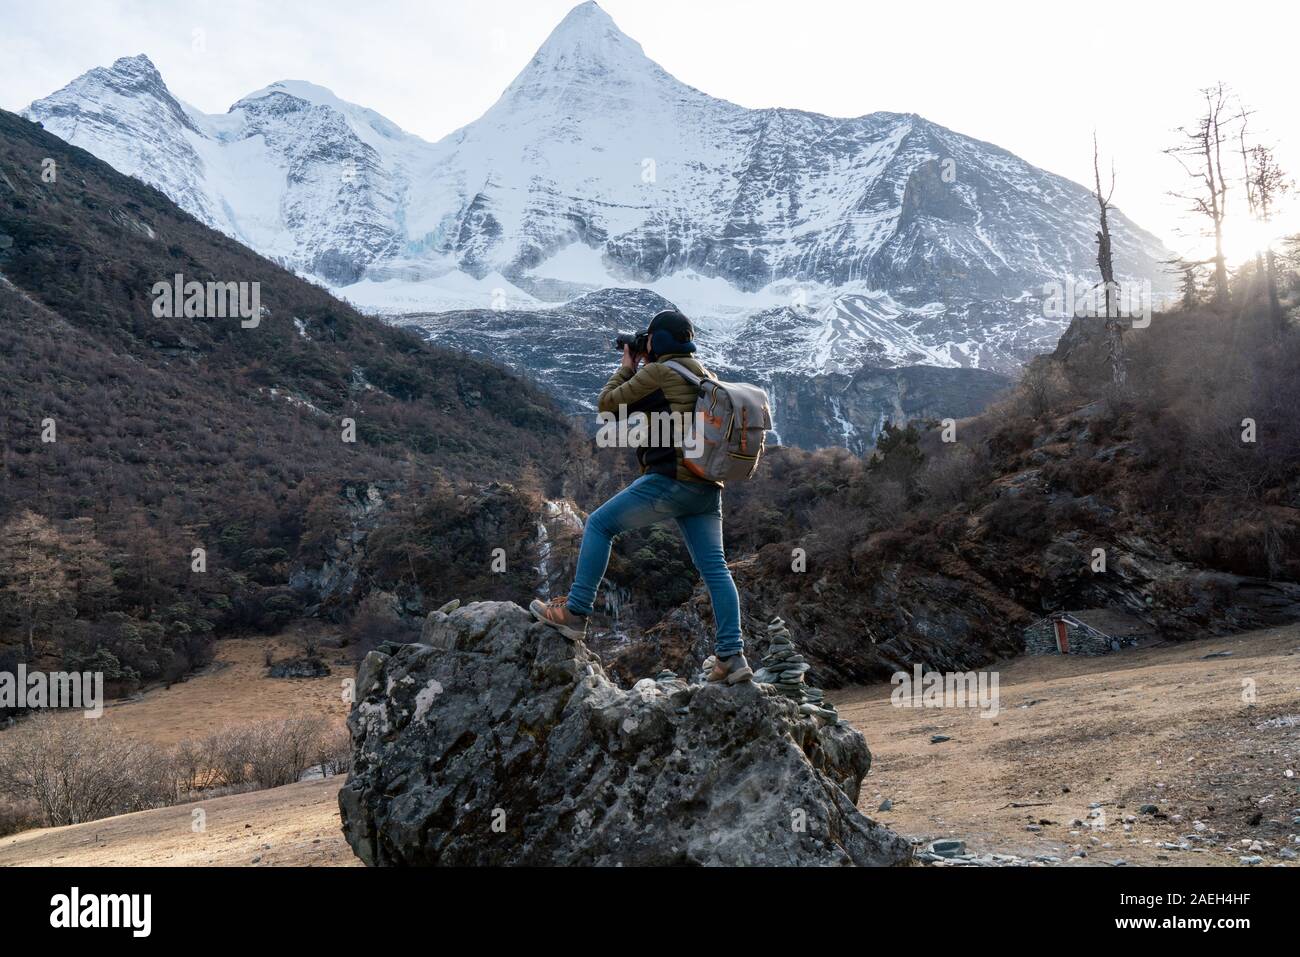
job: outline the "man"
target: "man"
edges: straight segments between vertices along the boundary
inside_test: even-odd
[[[722,484],[698,478],[688,466],[680,435],[675,433],[671,447],[644,446],[636,448],[642,476],[589,515],[580,549],[575,580],[568,594],[548,602],[534,599],[529,608],[536,619],[551,625],[570,640],[582,638],[601,581],[606,571],[613,538],[622,532],[674,518],[691,556],[710,593],[716,625],[715,662],[707,680],[731,684],[751,680],[753,672],[743,653],[739,597],[724,557],[721,502]],[[621,365],[600,393],[598,411],[622,416],[644,412],[653,422],[656,413],[674,413],[672,420],[693,422],[697,388],[665,363],[675,361],[700,378],[715,378],[691,354],[696,351],[692,323],[678,311],[657,313],[647,329],[647,352],[637,356],[625,344]]]

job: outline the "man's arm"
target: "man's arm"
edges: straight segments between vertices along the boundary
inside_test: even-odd
[[[662,366],[656,363],[648,363],[635,372],[621,366],[608,381],[601,393],[598,402],[599,412],[617,413],[620,406],[629,406],[662,387]]]

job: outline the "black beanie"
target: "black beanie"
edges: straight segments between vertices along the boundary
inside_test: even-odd
[[[655,315],[647,328],[650,339],[650,351],[652,355],[660,355],[672,353],[692,353],[697,349],[693,341],[694,334],[693,325],[686,316],[675,310],[666,310]]]

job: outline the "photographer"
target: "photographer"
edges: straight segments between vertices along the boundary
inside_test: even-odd
[[[535,600],[529,605],[533,615],[573,640],[583,637],[599,584],[607,567],[613,538],[616,534],[672,518],[676,521],[693,561],[709,590],[716,624],[715,663],[708,680],[733,684],[751,679],[753,673],[743,653],[739,597],[724,557],[721,502],[722,484],[694,476],[685,459],[680,434],[669,447],[637,447],[642,476],[590,514],[585,528],[574,581],[569,594],[546,602]],[[672,359],[703,379],[715,377],[690,355],[696,351],[692,323],[678,311],[666,311],[655,315],[645,333],[631,344],[622,336],[623,362],[601,391],[597,408],[604,413],[675,413],[674,419],[692,420],[698,388],[664,363]]]

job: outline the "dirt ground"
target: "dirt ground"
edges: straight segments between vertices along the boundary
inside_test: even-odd
[[[0,866],[25,865],[203,865],[236,866],[312,865],[351,866],[359,863],[340,834],[336,794],[343,778],[333,777],[269,790],[220,797],[191,804],[136,813],[68,827],[33,830],[0,839]],[[343,699],[343,681],[356,673],[341,651],[326,649],[323,654],[333,674],[316,679],[272,679],[265,676],[268,651],[275,660],[300,654],[302,633],[292,630],[274,638],[229,639],[219,642],[213,664],[184,682],[147,691],[137,697],[109,704],[102,719],[162,746],[209,735],[225,727],[306,714],[328,714],[344,722],[349,706]],[[203,810],[203,829],[196,829],[195,810]],[[86,720],[75,713],[62,720]]]
[[[1223,638],[1125,651],[1101,658],[1023,657],[999,666],[1000,713],[990,718],[968,708],[898,708],[891,705],[888,684],[828,694],[843,715],[866,735],[875,760],[863,787],[861,810],[911,837],[963,839],[971,852],[1056,857],[1069,864],[1190,865],[1240,865],[1240,857],[1261,856],[1264,863],[1289,863],[1277,852],[1286,847],[1298,853],[1300,798],[1300,773],[1300,628],[1292,626]],[[885,798],[894,802],[890,812],[876,811]],[[1243,692],[1253,687],[1254,704],[1243,701]],[[1085,827],[1094,804],[1102,814]],[[1143,805],[1156,805],[1156,815],[1140,813]],[[1215,652],[1232,652],[1230,657],[1204,659]],[[952,740],[930,744],[936,733]]]
[[[341,835],[336,795],[344,778],[336,777],[137,813],[72,826],[23,832],[0,840],[0,866],[111,866],[361,866]],[[195,811],[201,809],[203,830],[196,830],[199,820]]]
[[[1064,865],[1239,865],[1241,857],[1260,856],[1264,864],[1289,863],[1278,852],[1287,847],[1300,851],[1294,819],[1300,809],[1300,768],[1300,628],[1294,627],[1124,652],[1103,658],[1021,658],[998,668],[1000,713],[987,719],[971,708],[896,708],[887,684],[828,693],[843,715],[866,734],[874,755],[873,769],[863,786],[862,809],[911,838],[962,838],[972,852],[1059,858]],[[0,865],[356,865],[339,829],[336,795],[342,779],[333,778],[65,827],[32,831],[0,839]],[[234,723],[318,710],[341,716],[346,713],[339,682],[351,672],[332,663],[334,676],[306,681],[276,681],[263,677],[265,644],[255,641],[222,641],[216,666],[184,683],[117,705],[107,713],[124,727],[165,744]],[[195,809],[205,813],[205,830],[194,831]],[[1204,659],[1205,654],[1227,651],[1231,657]],[[1139,813],[1143,805],[1156,805],[1156,815]],[[1254,703],[1242,698],[1253,682]],[[875,810],[888,797],[892,811]],[[931,745],[936,733],[952,739]]]
[[[343,680],[355,678],[355,670],[343,651],[326,648],[321,651],[333,674],[312,679],[272,679],[265,677],[268,652],[276,661],[301,654],[301,631],[291,630],[273,638],[228,639],[218,642],[214,662],[189,680],[106,705],[104,719],[132,734],[140,735],[164,747],[188,738],[202,738],[225,727],[311,714],[327,714],[345,722],[350,707],[343,697]]]

